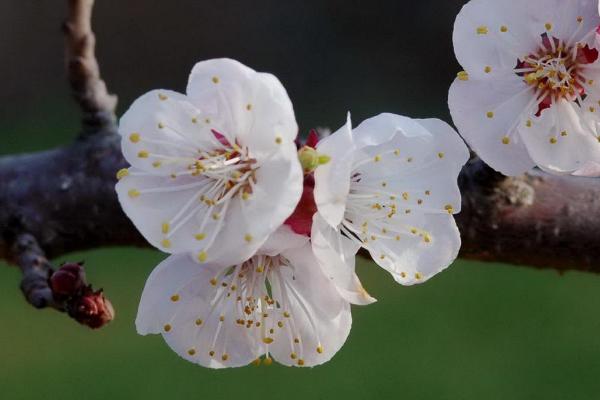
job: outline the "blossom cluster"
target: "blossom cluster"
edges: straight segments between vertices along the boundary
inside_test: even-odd
[[[366,305],[376,301],[363,286],[356,272],[355,258],[361,248],[402,286],[425,282],[450,265],[457,256],[461,240],[453,215],[461,211],[461,196],[456,180],[470,152],[454,128],[438,119],[414,119],[384,112],[353,127],[349,114],[341,129],[323,138],[312,132],[304,143],[300,141],[292,104],[282,84],[273,75],[257,72],[229,58],[200,62],[193,68],[185,95],[167,90],[151,91],[136,100],[120,121],[123,154],[132,167],[118,171],[117,193],[123,209],[150,244],[171,255],[151,273],[143,293],[136,322],[139,334],[162,334],[169,346],[183,358],[206,367],[221,368],[276,362],[291,366],[315,366],[330,360],[348,338],[352,321],[350,305]],[[597,0],[471,0],[457,16],[453,38],[456,55],[464,70],[458,73],[449,93],[449,110],[462,137],[485,162],[505,175],[521,175],[536,166],[553,174],[600,175],[600,18]]]
[[[170,255],[151,273],[142,295],[135,326],[140,334],[162,334],[168,345],[183,358],[206,367],[219,368],[277,362],[291,366],[315,366],[330,360],[348,338],[352,321],[350,304],[365,305],[376,301],[362,286],[355,269],[356,253],[362,248],[402,286],[423,283],[450,265],[458,254],[461,239],[453,217],[462,207],[456,178],[470,155],[465,144],[449,125],[437,119],[418,120],[392,114],[381,114],[352,127],[350,118],[337,132],[321,139],[313,131],[301,145],[292,104],[283,86],[272,74],[258,73],[230,58],[199,62],[191,72],[186,95],[166,90],[151,91],[136,100],[120,121],[123,154],[132,167],[118,171],[117,191],[123,209],[149,243]]]

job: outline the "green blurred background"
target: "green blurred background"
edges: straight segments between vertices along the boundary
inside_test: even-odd
[[[158,337],[138,337],[133,324],[138,301],[146,277],[163,256],[154,250],[106,249],[68,256],[58,261],[86,259],[90,281],[106,289],[118,312],[115,322],[99,332],[89,331],[54,311],[37,311],[25,303],[18,289],[20,275],[17,269],[0,264],[0,399],[166,399],[195,398],[222,399],[388,399],[597,399],[600,394],[600,277],[576,273],[560,274],[527,268],[460,261],[424,286],[403,289],[374,265],[363,261],[358,269],[365,285],[380,302],[368,307],[354,309],[354,325],[348,342],[331,362],[319,368],[298,370],[277,366],[218,371],[206,370],[179,359]],[[389,111],[418,117],[435,116],[449,121],[446,103],[446,91],[458,68],[452,54],[451,27],[464,0],[382,1],[323,0],[319,1],[197,1],[100,0],[94,20],[98,38],[98,53],[109,88],[121,96],[121,110],[146,90],[161,87],[183,90],[190,68],[196,60],[224,56],[234,57],[254,68],[275,73],[289,90],[303,131],[315,126],[341,126],[349,109],[357,122],[378,112]],[[62,41],[58,27],[65,13],[64,1],[6,0],[0,1],[0,75],[4,84],[0,96],[0,154],[39,150],[70,141],[77,131],[79,115],[64,84]]]

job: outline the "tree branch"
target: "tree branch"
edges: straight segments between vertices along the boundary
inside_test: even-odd
[[[94,38],[90,23],[93,0],[69,0],[69,17],[65,23],[67,72],[74,96],[83,113],[83,130],[78,140],[64,147],[37,153],[0,157],[0,257],[19,266],[23,273],[22,290],[29,302],[37,308],[50,307],[67,312],[75,319],[92,327],[99,327],[111,319],[114,313],[101,291],[95,292],[86,284],[83,269],[80,274],[81,280],[75,295],[59,294],[53,287],[53,269],[48,259],[72,252],[107,246],[149,246],[122,212],[114,189],[116,172],[127,165],[121,153],[115,115],[116,97],[109,94],[101,77],[94,53]],[[495,172],[477,159],[472,159],[464,169],[459,179],[463,200],[463,211],[457,218],[463,241],[461,256],[470,259],[508,263],[560,270],[580,270],[600,273],[600,252],[596,232],[600,230],[600,179],[552,176],[538,171],[516,178],[507,178]],[[57,280],[63,287],[81,266],[71,264]]]
[[[68,16],[63,25],[66,53],[65,57],[68,76],[73,96],[81,108],[83,115],[83,129],[82,136],[92,135],[102,133],[111,134],[115,127],[116,119],[114,112],[117,104],[117,97],[109,94],[105,84],[100,75],[99,66],[95,56],[95,36],[91,27],[91,19],[94,0],[68,0]]]

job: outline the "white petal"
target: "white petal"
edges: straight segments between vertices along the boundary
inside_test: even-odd
[[[253,157],[263,158],[278,150],[282,146],[292,147],[298,131],[291,102],[284,88],[275,76],[264,73],[258,73],[238,62],[230,59],[216,59],[196,63],[190,76],[187,91],[188,95],[199,109],[206,110],[221,116],[226,123],[222,127],[220,132],[231,142],[237,141],[240,146],[251,148]]]
[[[391,273],[398,283],[405,285],[412,285],[425,282],[448,267],[456,258],[461,245],[460,234],[452,216],[441,214],[430,214],[421,216],[405,217],[401,218],[403,229],[398,231],[389,226],[389,238],[379,238],[368,242],[367,248],[370,252],[372,257],[378,264]],[[414,227],[415,233],[410,232]]]
[[[169,257],[155,269],[147,281],[140,304],[136,321],[137,330],[139,334],[161,333],[168,344],[176,353],[189,361],[211,368],[237,367],[249,364],[261,354],[256,335],[251,334],[253,330],[247,330],[236,323],[239,313],[235,296],[226,298],[229,288],[211,284],[211,280],[220,272],[220,268],[208,265],[199,266],[188,255],[175,255]]]
[[[393,114],[383,114],[372,119],[378,121],[378,132],[393,132],[391,139],[381,145],[366,147],[360,153],[360,157],[369,161],[361,165],[353,172],[360,173],[361,180],[353,188],[364,188],[364,191],[377,194],[384,204],[388,198],[396,202],[401,213],[408,209],[415,213],[446,213],[449,205],[455,213],[460,212],[461,204],[461,195],[456,182],[459,173],[469,157],[469,151],[459,135],[445,122],[435,119],[417,120]]]
[[[572,174],[576,176],[589,177],[600,177],[600,163],[591,162],[587,162],[582,168]]]
[[[135,167],[153,174],[166,176],[175,173],[185,172],[187,165],[197,159],[199,148],[210,150],[215,147],[215,141],[205,122],[206,115],[201,112],[188,101],[187,97],[178,93],[166,90],[155,90],[145,94],[136,100],[120,120],[119,132],[122,136],[122,149],[124,156],[129,163]]]
[[[600,162],[600,144],[596,137],[590,133],[579,114],[581,112],[578,105],[562,100],[550,108],[543,111],[537,129],[521,130],[521,137],[526,144],[533,159],[540,167],[554,173],[571,173],[581,168],[588,162]]]
[[[319,268],[318,264],[308,244],[305,248],[290,250],[283,254],[294,268],[281,268],[273,282],[272,289],[274,298],[279,299],[284,310],[289,312],[290,318],[282,318],[283,328],[277,330],[274,342],[268,348],[279,363],[290,366],[299,365],[299,359],[302,366],[316,366],[330,360],[345,342],[349,334],[352,321],[349,303],[340,297],[334,286],[328,281]],[[298,344],[293,340],[298,338]]]
[[[494,81],[478,81],[474,80],[462,81],[458,79],[452,84],[449,94],[449,106],[453,120],[462,136],[478,155],[493,168],[506,175],[513,176],[519,175],[533,168],[535,164],[529,155],[525,146],[516,133],[519,126],[526,124],[529,117],[533,112],[531,108],[532,102],[535,98],[533,93],[520,78],[515,75]]]
[[[346,124],[336,132],[319,142],[317,149],[319,153],[327,155],[331,157],[330,162],[317,168],[314,174],[315,178],[315,184],[314,193],[315,201],[319,211],[325,220],[333,226],[337,226],[341,221],[344,215],[346,198],[348,194],[350,183],[350,177],[353,160],[353,153],[355,149],[352,134],[352,128],[349,114]]]
[[[264,255],[275,256],[289,249],[303,247],[309,241],[309,237],[307,236],[297,234],[287,225],[283,225],[274,232],[274,233],[270,235],[268,239],[259,250],[259,253]]]
[[[317,213],[313,218],[312,232],[311,236],[312,248],[323,272],[331,281],[335,285],[341,296],[352,304],[363,305],[371,304],[376,301],[363,287],[355,272],[355,256],[361,246],[355,242],[345,237],[338,231],[333,228]]]
[[[502,0],[472,0],[464,6],[458,15],[454,26],[453,39],[455,53],[459,62],[472,78],[492,79],[495,73],[513,69],[517,64],[518,58],[531,53],[536,50],[536,46],[540,43],[540,36],[543,32],[535,32],[531,30],[527,16],[524,12],[523,2]],[[492,74],[485,72],[487,66],[491,67]]]

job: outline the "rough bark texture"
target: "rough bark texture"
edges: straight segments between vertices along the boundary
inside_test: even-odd
[[[66,42],[66,63],[69,82],[83,115],[82,131],[73,143],[64,147],[37,153],[0,157],[0,257],[19,266],[23,273],[22,289],[29,303],[39,308],[50,306],[64,312],[65,305],[56,302],[48,283],[53,268],[47,259],[71,252],[106,246],[147,246],[145,242],[121,210],[114,189],[116,171],[127,165],[121,154],[115,115],[116,97],[109,94],[101,78],[94,52],[95,39],[90,25],[93,0],[68,0],[69,15],[64,27]],[[536,171],[519,178],[505,178],[474,157],[463,170],[459,181],[463,196],[463,210],[457,219],[463,238],[462,257],[485,261],[501,262],[560,270],[580,270],[600,273],[600,252],[596,232],[600,227],[600,179],[552,176]]]

